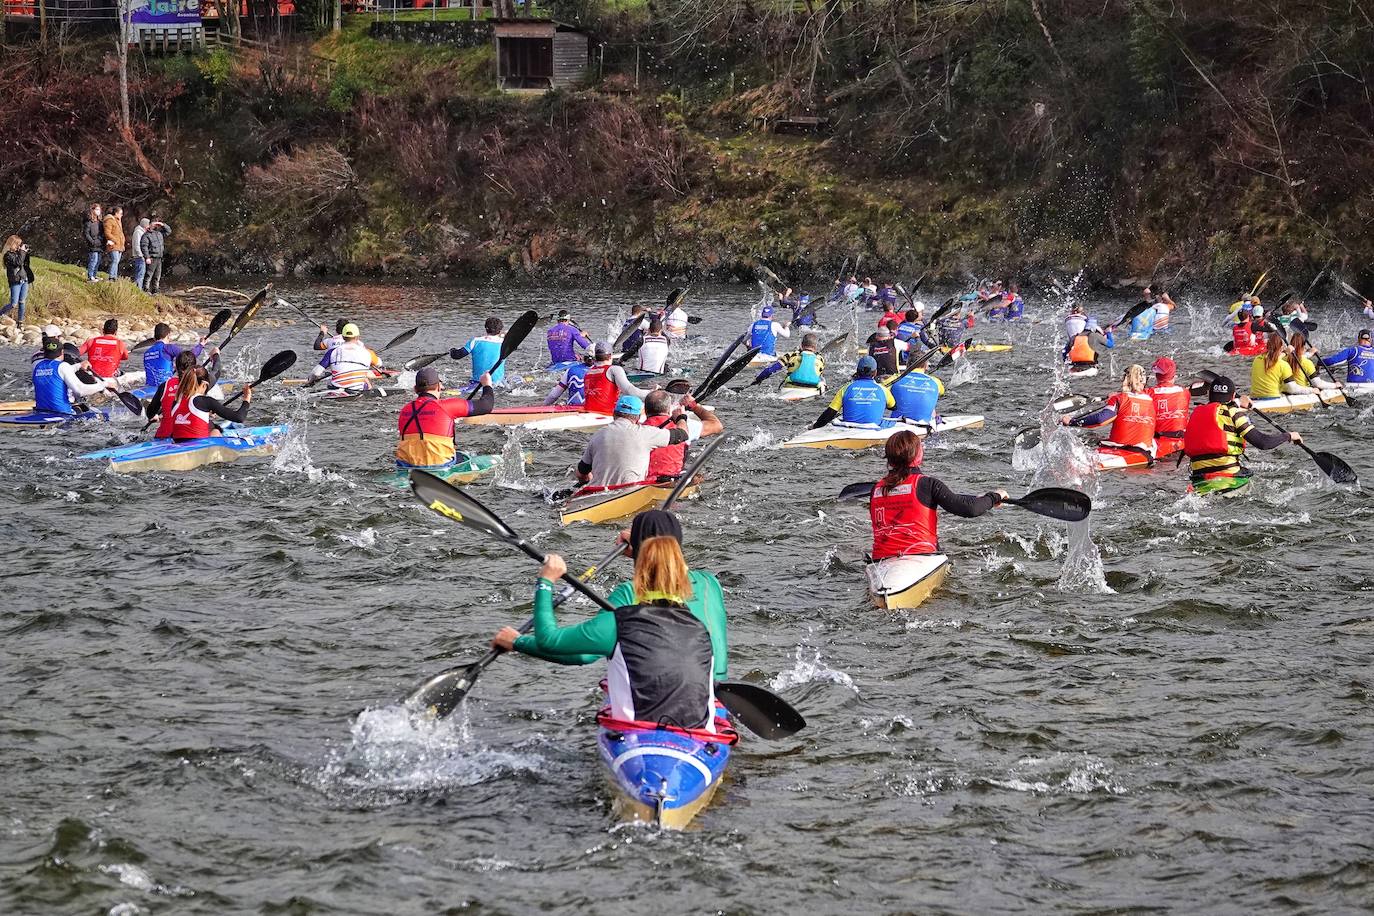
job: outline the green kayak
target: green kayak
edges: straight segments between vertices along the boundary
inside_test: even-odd
[[[1201,496],[1217,495],[1222,498],[1229,498],[1241,495],[1248,490],[1251,481],[1250,477],[1223,477],[1204,481],[1192,485],[1192,491]]]
[[[451,482],[461,484],[471,483],[478,478],[497,469],[502,461],[502,455],[471,455],[465,460],[446,467],[420,468]],[[398,468],[381,475],[381,482],[400,489],[408,488],[410,480],[409,468]]]

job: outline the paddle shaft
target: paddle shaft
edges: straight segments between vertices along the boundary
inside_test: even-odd
[[[1252,412],[1257,414],[1276,430],[1289,436],[1289,431],[1283,427],[1271,418],[1265,412],[1258,410]],[[1321,461],[1316,452],[1312,449],[1304,442],[1296,442],[1296,444],[1317,462],[1320,467]]]

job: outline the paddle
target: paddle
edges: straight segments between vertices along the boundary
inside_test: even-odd
[[[1260,274],[1251,290],[1249,295],[1253,297],[1257,295],[1262,286],[1267,285],[1267,281],[1269,276],[1269,269],[1267,269]]]
[[[380,353],[384,352],[409,341],[415,337],[419,330],[419,326],[403,332],[392,339],[376,352]]]
[[[126,409],[135,414],[141,415],[143,411],[143,406],[141,400],[129,392],[116,392],[115,396]]]
[[[225,407],[241,398],[247,390],[279,376],[293,366],[298,358],[293,350],[284,350],[269,358],[260,371],[257,380],[244,387],[224,402]]]
[[[1343,291],[1348,295],[1361,302],[1368,301],[1369,297],[1365,296],[1348,283],[1342,280],[1338,282]]]
[[[937,371],[945,368],[952,364],[960,355],[967,352],[968,348],[972,346],[974,342],[974,338],[970,337],[957,347],[951,349],[931,371]],[[889,388],[911,371],[911,366],[908,370],[887,386]]]
[[[848,338],[850,333],[848,330],[837,335],[825,344],[819,349],[818,353],[823,356],[828,354],[839,348]]]
[[[741,334],[720,356],[712,368],[702,380],[699,387],[703,388],[710,383],[725,364],[736,349],[744,343],[748,336],[748,332]]]
[[[228,335],[222,344],[218,348],[222,353],[242,329],[253,319],[264,303],[272,285],[268,284],[256,294],[244,307],[235,319]]]
[[[538,323],[538,314],[533,310],[527,310],[514,321],[502,340],[498,360],[487,372],[495,373],[512,353],[519,347]]]
[[[1079,522],[1087,518],[1092,508],[1091,498],[1079,491],[1065,488],[1050,487],[1035,490],[1020,498],[1007,497],[1003,503],[1020,507],[1037,514],[1068,522]],[[840,492],[839,500],[869,499],[876,483],[860,482],[845,486]]]
[[[1149,301],[1141,300],[1126,311],[1118,321],[1108,327],[1113,328],[1123,325],[1127,325],[1137,316],[1147,310],[1150,306]]]
[[[761,347],[753,347],[737,358],[717,374],[709,383],[703,383],[692,395],[695,400],[702,401],[709,398],[749,364],[755,356],[761,352]]]
[[[1313,360],[1318,374],[1324,369],[1330,379],[1344,395],[1346,403],[1357,410],[1363,406],[1361,402],[1351,394],[1344,384],[1337,379],[1330,367],[1326,365],[1318,354]],[[1294,319],[1292,325],[1306,340],[1310,340],[1310,330],[1316,327],[1315,323],[1304,322],[1300,319]],[[1318,402],[1324,406],[1329,407],[1321,396],[1319,391],[1318,396]]]
[[[778,740],[792,736],[806,727],[806,721],[794,708],[765,688],[744,682],[730,681],[717,681],[714,686],[715,695],[749,730],[765,740]]]
[[[285,306],[294,310],[299,314],[307,321],[314,325],[320,324],[300,306],[285,300],[278,295],[276,298],[276,304]]]
[[[1317,452],[1312,449],[1304,442],[1295,443],[1311,457],[1323,473],[1337,483],[1346,484],[1358,484],[1358,477],[1354,470],[1338,456],[1328,452]],[[1257,414],[1278,431],[1287,434],[1286,430],[1262,411],[1256,410]]]
[[[427,366],[448,355],[447,351],[439,353],[422,355],[414,357],[402,364],[402,371],[416,371]]]
[[[678,307],[685,300],[690,288],[674,288],[665,301],[665,305],[660,314],[666,317],[667,313]],[[703,320],[702,316],[690,315],[687,319],[688,324],[700,324]]]
[[[207,338],[218,332],[233,316],[232,310],[225,308],[216,313],[211,322],[207,331],[203,336]],[[136,352],[146,348],[157,342],[155,338],[149,338],[137,343],[130,352]]]
[[[612,345],[612,352],[619,352],[634,333],[647,327],[647,314],[642,314],[630,319]]]

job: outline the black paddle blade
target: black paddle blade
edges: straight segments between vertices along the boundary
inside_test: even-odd
[[[953,349],[943,357],[939,364],[934,367],[934,370],[940,370],[945,368],[952,364],[958,357],[963,355],[974,342],[974,338],[970,337],[965,340],[961,345]]]
[[[138,352],[154,344],[156,340],[152,338],[148,338],[137,343],[131,348],[131,352]]]
[[[1042,434],[1040,429],[1037,425],[1036,427],[1026,427],[1017,431],[1013,438],[1014,447],[1024,450],[1034,449],[1042,443]]]
[[[721,444],[724,439],[720,436],[716,436],[708,441],[706,445],[699,451],[689,467],[684,468],[668,497],[660,504],[659,508],[665,511],[670,510],[682,493],[691,483],[698,471]]]
[[[500,350],[499,358],[503,361],[519,347],[537,325],[539,318],[538,313],[532,309],[523,313],[513,322],[503,338]]]
[[[690,393],[691,389],[691,384],[689,380],[684,378],[678,378],[667,383],[664,387],[670,394],[679,395],[685,395]]]
[[[737,358],[717,374],[708,385],[704,384],[698,393],[694,393],[693,397],[699,401],[709,398],[743,369],[761,351],[761,347],[753,347]]]
[[[448,355],[447,351],[442,353],[428,354],[415,357],[403,363],[402,367],[403,371],[416,371],[427,366]]]
[[[703,379],[700,387],[703,388],[711,382],[737,348],[743,344],[749,335],[746,333],[740,335],[721,355],[711,369]]]
[[[422,711],[430,719],[444,719],[459,706],[470,691],[476,680],[476,675],[481,669],[475,664],[465,668],[448,670],[434,676],[420,685],[403,701],[403,705],[415,711]]]
[[[119,392],[116,396],[123,406],[133,413],[141,416],[143,412],[143,406],[140,400],[130,392]]]
[[[412,470],[410,476],[412,490],[416,497],[430,509],[447,518],[502,540],[518,541],[518,535],[499,518],[474,498],[455,485],[425,471]]]
[[[241,311],[230,329],[230,337],[236,335],[253,319],[264,303],[271,288],[271,283],[257,293]]]
[[[642,315],[635,318],[631,319],[614,341],[611,348],[613,352],[618,352],[635,332],[645,325],[644,316]]]
[[[841,333],[824,344],[818,352],[823,355],[833,352],[837,348],[843,345],[847,341],[850,331],[846,331]]]
[[[1358,484],[1358,477],[1356,473],[1347,463],[1337,456],[1328,452],[1313,452],[1313,458],[1320,469],[1335,482],[1341,484]]]
[[[379,352],[385,351],[409,341],[418,333],[419,328],[417,327],[403,332],[395,337],[382,347]]]
[[[1006,502],[1045,516],[1068,522],[1079,522],[1087,518],[1092,508],[1091,500],[1086,494],[1072,489],[1052,487],[1035,490],[1018,499],[1007,499]]]
[[[205,336],[208,337],[214,335],[227,323],[233,318],[233,313],[231,309],[225,308],[217,312],[210,324]]]
[[[837,498],[841,501],[865,499],[870,498],[875,484],[872,482],[857,482],[845,486],[839,493]]]
[[[768,740],[777,740],[793,736],[806,727],[806,720],[784,700],[765,688],[742,682],[722,682],[715,683],[715,695],[743,725],[758,736]]]
[[[283,350],[274,355],[264,364],[254,385],[261,384],[282,374],[294,365],[297,360],[297,354],[292,350]]]
[[[1118,321],[1114,323],[1113,327],[1127,324],[1150,307],[1150,303],[1143,300],[1138,302],[1124,313]]]
[[[928,328],[954,308],[958,301],[956,297],[951,297],[938,309],[937,309],[925,323]]]
[[[677,307],[685,298],[688,292],[687,288],[674,288],[667,296],[665,302],[665,310],[671,310]]]

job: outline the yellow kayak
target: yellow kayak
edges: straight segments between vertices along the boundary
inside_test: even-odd
[[[560,522],[565,526],[576,522],[601,523],[615,521],[633,516],[662,502],[671,492],[676,482],[670,481],[662,485],[649,484],[617,488],[570,498],[561,511]],[[679,498],[688,498],[696,494],[696,485],[686,487]]]

